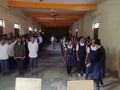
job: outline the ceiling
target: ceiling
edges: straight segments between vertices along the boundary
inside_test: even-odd
[[[93,11],[97,9],[97,4],[102,0],[42,0],[44,1],[36,0],[8,0],[8,6],[14,8],[21,8],[23,11],[25,15],[26,16],[32,18],[37,22],[43,26],[44,27],[54,27],[63,28],[70,27],[73,23],[79,19],[83,19],[86,13],[89,12]]]
[[[31,2],[38,2],[51,3],[55,3],[59,4],[57,3],[66,4],[82,4],[80,3],[84,4],[88,4],[95,3],[96,4],[100,2],[102,0],[41,0],[43,1],[37,0],[12,0],[14,1],[18,1]]]

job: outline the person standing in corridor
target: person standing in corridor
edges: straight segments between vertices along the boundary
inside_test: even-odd
[[[70,71],[72,71],[72,67],[75,66],[75,59],[74,61],[75,57],[75,53],[74,50],[75,50],[73,45],[72,44],[72,40],[70,40],[72,39],[68,40],[68,44],[65,48],[65,56],[64,54],[65,58],[65,64],[67,68],[67,72],[68,76],[72,76],[72,72]]]
[[[22,42],[22,38],[19,36],[18,35],[17,41],[14,47],[14,58],[17,62],[18,68],[19,76],[24,76],[24,72],[23,68],[24,60],[26,55],[26,51],[25,46]]]
[[[82,35],[79,40],[79,42],[76,47],[76,51],[77,65],[79,71],[78,74],[79,77],[84,76],[85,76],[86,68],[85,63],[86,55],[86,51],[87,47],[85,43],[84,37]]]
[[[0,42],[0,63],[3,75],[8,75],[9,71],[8,66],[9,68],[8,61],[9,56],[8,53],[8,44],[5,43],[5,39],[3,37]]]
[[[31,42],[28,43],[29,57],[29,61],[31,74],[32,75],[36,74],[37,76],[37,72],[38,58],[38,47],[39,47],[37,42],[35,42],[35,36],[34,35],[30,37]]]
[[[100,90],[100,84],[103,85],[103,80],[102,80],[105,76],[105,62],[106,56],[104,47],[101,45],[101,43],[100,39],[96,39],[95,41],[95,45],[97,48],[96,54],[94,59],[91,64],[90,64],[86,66],[90,67],[88,66],[92,65],[93,67],[92,77],[96,84],[96,90]]]

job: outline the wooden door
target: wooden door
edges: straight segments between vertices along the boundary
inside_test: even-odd
[[[16,29],[14,29],[15,36],[18,36],[19,34],[19,29],[14,28]]]
[[[4,35],[3,34],[3,26],[0,26],[0,36]]]
[[[97,39],[98,39],[99,33],[99,28],[95,28],[93,34],[94,32],[94,38]]]

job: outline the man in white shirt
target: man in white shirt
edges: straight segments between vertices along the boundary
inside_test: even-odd
[[[0,48],[0,63],[3,75],[8,75],[9,71],[8,66],[8,57],[9,59],[8,52],[8,44],[5,43],[5,39],[3,38],[1,39]]]
[[[39,42],[38,41],[39,46],[39,50],[42,50],[43,39],[41,35],[39,34],[38,38]]]
[[[30,67],[31,73],[32,75],[36,74],[37,76],[37,70],[38,58],[37,60],[38,54],[37,55],[38,51],[38,44],[39,43],[35,42],[35,36],[31,36],[30,40],[31,38],[31,42],[28,43],[29,57],[30,59],[29,64],[30,62]]]
[[[53,35],[50,40],[52,45],[53,49],[55,49],[55,37]]]
[[[12,72],[15,68],[17,63],[16,62],[14,59],[14,48],[15,42],[12,42],[12,38],[9,38],[8,41],[8,49],[9,61],[9,67]]]

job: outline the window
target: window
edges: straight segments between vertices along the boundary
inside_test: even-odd
[[[3,21],[4,20],[0,19],[0,36],[4,35],[3,34]]]
[[[99,23],[95,23],[94,26],[95,30],[97,28],[99,28]]]
[[[14,24],[14,28],[19,29],[19,24]]]
[[[35,32],[37,32],[37,29],[34,29]]]
[[[19,35],[19,31],[20,25],[18,24],[14,24],[14,30],[15,36],[18,36]]]
[[[33,31],[33,28],[31,27],[29,27],[29,31]]]
[[[95,36],[92,36],[96,39],[98,39],[99,33],[99,27],[100,23],[96,22],[93,26],[93,35]]]
[[[0,26],[3,26],[3,20],[0,20]]]

